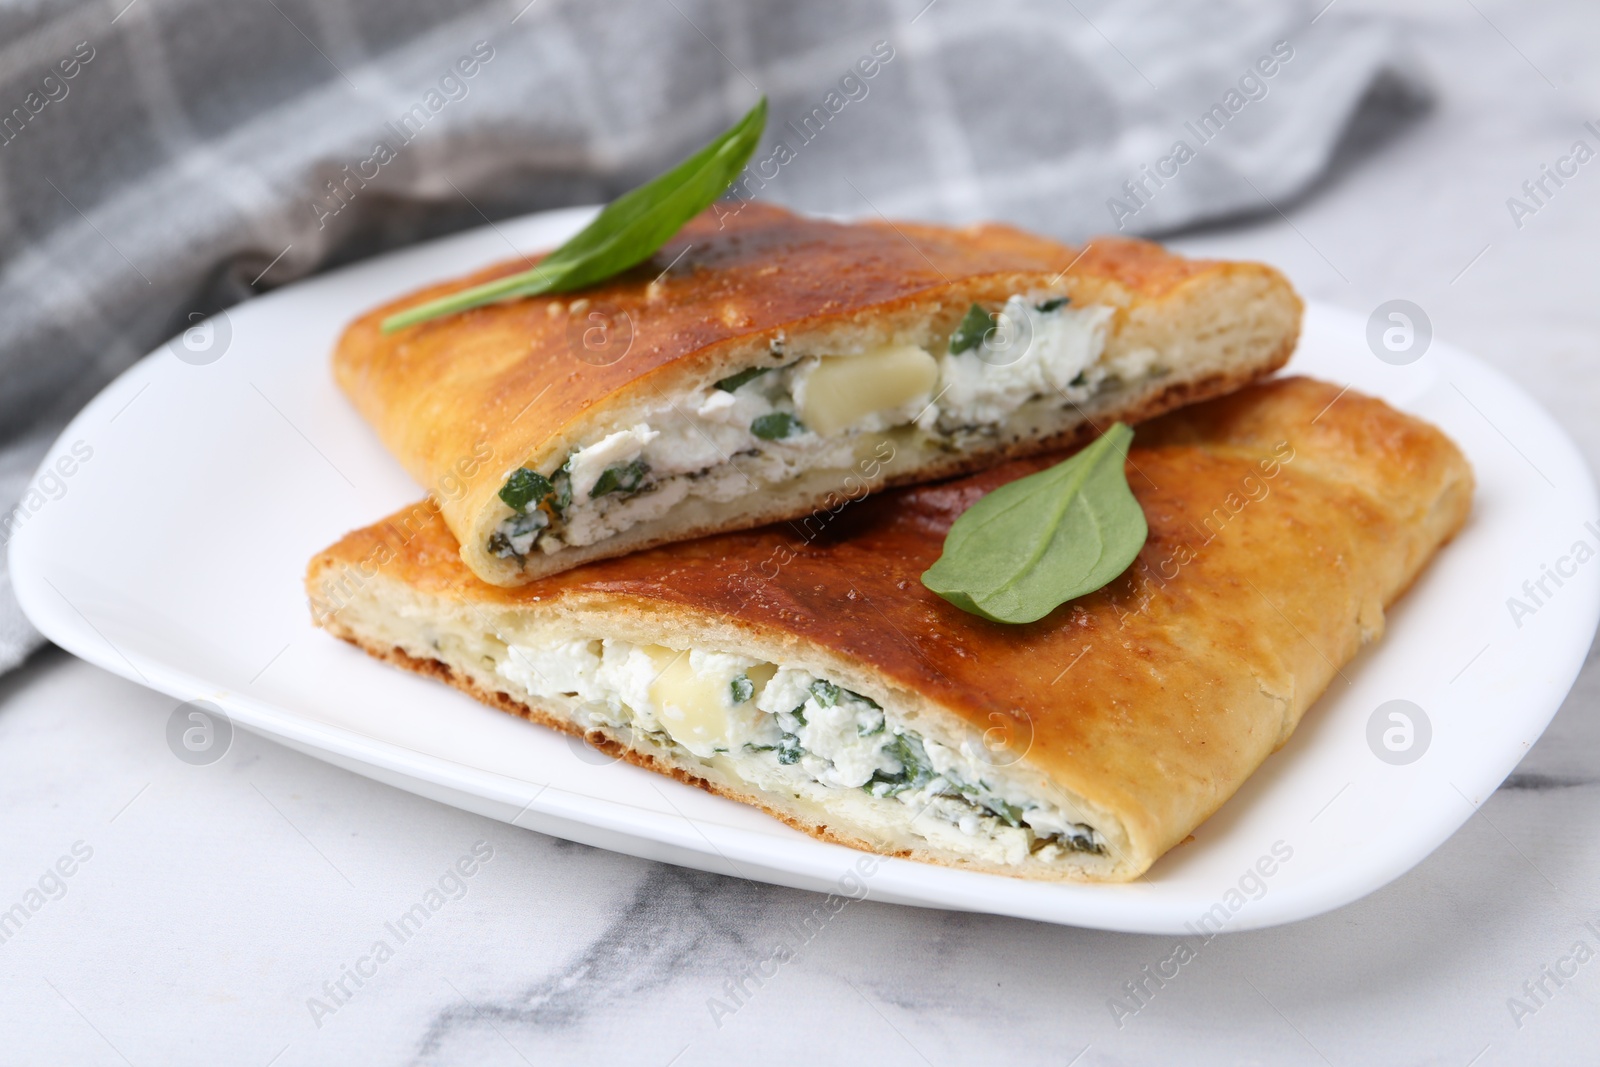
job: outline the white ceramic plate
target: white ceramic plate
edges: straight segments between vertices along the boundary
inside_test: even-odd
[[[184,700],[212,700],[239,725],[381,782],[524,827],[652,859],[809,889],[832,890],[862,854],[807,838],[756,811],[605,757],[580,743],[481,706],[450,689],[380,664],[310,626],[300,581],[308,557],[343,534],[415,499],[420,493],[337,392],[329,373],[328,353],[345,321],[378,301],[521,250],[550,247],[588,219],[587,210],[536,215],[389,255],[255,299],[144,359],[105,390],[66,430],[46,461],[11,547],[11,573],[26,613],[50,639],[91,662]],[[1568,556],[1575,541],[1600,549],[1594,486],[1576,448],[1544,411],[1501,374],[1437,339],[1414,364],[1391,367],[1369,351],[1362,318],[1313,306],[1292,368],[1378,395],[1441,426],[1467,451],[1481,483],[1472,520],[1391,614],[1389,635],[1346,668],[1291,740],[1210,820],[1134,885],[1049,885],[886,859],[865,878],[875,899],[1139,932],[1254,928],[1308,917],[1360,898],[1411,868],[1459,827],[1514,767],[1557,710],[1585,656],[1600,608],[1600,563]],[[1393,699],[1418,706],[1410,763],[1387,763],[1368,740],[1375,711]],[[1574,572],[1534,605],[1522,590],[1547,565]],[[1506,600],[1515,595],[1534,609],[1513,619]]]

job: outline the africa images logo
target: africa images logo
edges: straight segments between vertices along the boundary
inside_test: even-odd
[[[220,761],[230,748],[233,735],[231,721],[221,708],[208,701],[194,701],[180,705],[170,714],[166,728],[166,737],[169,749],[182,761],[194,766],[204,766]]]

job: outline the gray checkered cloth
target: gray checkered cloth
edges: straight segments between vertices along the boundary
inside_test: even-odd
[[[1155,234],[1209,220],[1275,210],[1424,99],[1405,76],[1388,26],[1299,3],[973,0],[498,0],[490,3],[377,0],[109,0],[9,6],[0,11],[0,489],[5,539],[29,514],[14,508],[37,461],[66,419],[113,376],[181,329],[190,312],[215,310],[339,263],[505,215],[607,199],[672,164],[767,93],[770,126],[746,187],[755,195],[809,211],[962,221],[997,217],[1069,239],[1110,230]],[[0,671],[16,665],[40,640],[16,607],[8,573],[0,567]]]

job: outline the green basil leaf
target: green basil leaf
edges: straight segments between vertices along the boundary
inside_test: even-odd
[[[990,797],[984,801],[983,805],[1012,827],[1020,827],[1023,812],[1021,808],[997,797]]]
[[[791,413],[778,411],[759,416],[751,423],[751,433],[756,437],[767,440],[779,440],[804,431],[804,426]]]
[[[1004,485],[983,497],[956,520],[947,535],[940,558],[921,576],[924,586],[963,610],[1002,623],[1029,623],[1044,617],[1064,602],[1099,589],[1120,575],[1134,560],[1149,534],[1144,515],[1127,482],[1123,461],[1134,431],[1119,422],[1084,450],[1056,466]]]
[[[637,459],[629,463],[606,467],[589,493],[591,500],[615,491],[630,493],[637,491],[643,483],[650,468],[644,461]]]
[[[748,163],[764,131],[768,105],[764,95],[752,110],[712,142],[669,171],[612,201],[589,225],[530,269],[425,303],[386,318],[380,328],[387,333],[434,318],[497,302],[551,292],[566,292],[592,285],[641,263],[663,246],[685,223],[715,202]]]
[[[883,733],[886,728],[886,718],[877,704],[873,704],[873,708],[876,712],[875,716],[870,716],[868,722],[864,723],[857,720],[857,734],[862,737],[873,736]]]
[[[969,309],[951,336],[948,347],[949,354],[959,354],[980,346],[988,332],[996,326],[995,316],[974,302]]]
[[[551,482],[540,474],[527,468],[518,468],[507,480],[498,494],[505,504],[519,512],[530,502],[541,501],[555,490]]]
[[[552,509],[557,516],[564,516],[572,501],[572,486],[569,472],[565,465],[552,476],[553,496],[551,503]]]
[[[752,367],[715,382],[715,388],[725,392],[732,393],[745,384],[767,373],[772,367]]]
[[[902,768],[898,775],[887,775],[882,772],[875,772],[874,778],[881,777],[897,784],[918,788],[930,781],[935,775],[925,749],[917,735],[902,733],[885,745],[883,750],[899,761]]]

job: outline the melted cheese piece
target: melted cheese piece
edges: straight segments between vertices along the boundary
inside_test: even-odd
[[[825,436],[847,429],[873,413],[899,408],[915,400],[931,397],[939,376],[939,364],[929,353],[916,345],[896,345],[852,357],[823,357],[807,378],[799,413],[801,421],[808,429]]]
[[[673,739],[698,754],[706,754],[713,748],[731,748],[734,727],[731,689],[732,675],[724,678],[700,673],[694,670],[689,652],[651,645],[645,651],[659,672],[649,688],[649,696],[657,710],[659,721]]]

